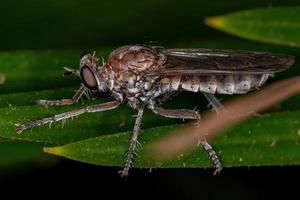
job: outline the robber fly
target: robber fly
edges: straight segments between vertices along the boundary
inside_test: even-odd
[[[120,171],[121,176],[127,176],[130,168],[132,167],[133,159],[138,140],[138,136],[144,109],[147,108],[159,115],[172,118],[193,119],[200,119],[199,111],[183,109],[165,109],[161,107],[161,104],[168,100],[171,96],[180,91],[201,92],[208,100],[217,111],[223,107],[213,94],[237,94],[246,93],[251,90],[259,87],[263,85],[271,74],[288,69],[294,62],[294,57],[286,55],[261,52],[239,51],[208,49],[160,49],[146,45],[133,45],[131,46],[123,46],[113,51],[109,56],[107,63],[100,64],[94,54],[89,53],[85,54],[81,57],[79,70],[65,68],[65,73],[69,74],[73,74],[81,78],[83,83],[72,98],[59,100],[37,100],[38,104],[45,105],[69,105],[78,102],[84,93],[91,92],[96,95],[102,92],[108,92],[113,96],[115,100],[110,102],[94,105],[23,124],[17,125],[17,132],[20,133],[25,130],[38,126],[74,117],[84,113],[95,112],[99,112],[116,108],[121,104],[127,102],[129,106],[138,111],[128,151],[125,157],[124,169]],[[201,144],[207,152],[215,169],[215,173],[219,173],[222,168],[220,161],[217,154],[203,137]]]

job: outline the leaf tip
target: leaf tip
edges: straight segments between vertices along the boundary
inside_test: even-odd
[[[0,74],[0,85],[4,84],[6,79],[5,80],[5,76],[2,74]]]
[[[220,16],[212,16],[214,17],[209,17],[205,18],[204,23],[209,26],[215,28],[219,28],[224,26],[224,18]]]
[[[44,147],[43,150],[44,152],[56,155],[62,155],[62,149],[58,147]]]

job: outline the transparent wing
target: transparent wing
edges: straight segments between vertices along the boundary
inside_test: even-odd
[[[167,58],[165,63],[151,73],[158,75],[161,74],[172,75],[217,74],[260,74],[273,73],[285,70],[294,64],[294,57],[289,55],[268,53],[267,52],[237,51],[230,50],[208,49],[164,49],[162,52]]]

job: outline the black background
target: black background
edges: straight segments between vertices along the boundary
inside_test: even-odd
[[[120,178],[117,172],[121,168],[95,166],[72,161],[64,161],[54,167],[29,169],[18,172],[13,174],[1,176],[0,184],[1,192],[1,198],[5,197],[10,199],[16,196],[43,198],[75,198],[80,197],[86,199],[110,199],[114,198],[123,199],[226,199],[270,199],[281,198],[286,199],[295,195],[293,199],[297,199],[300,174],[299,167],[276,167],[226,168],[222,171],[221,175],[213,176],[211,169],[152,169],[151,173],[148,169],[132,169],[130,176],[126,179]]]

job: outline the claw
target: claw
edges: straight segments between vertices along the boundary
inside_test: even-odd
[[[122,178],[124,178],[128,177],[128,170],[123,169],[123,170],[118,171],[118,172]]]
[[[16,130],[17,134],[21,134],[25,129],[24,129],[23,125],[19,124],[15,124],[16,128]]]
[[[222,171],[222,167],[217,167],[214,172],[213,175],[220,175],[221,171]]]
[[[201,119],[201,116],[200,111],[196,111],[195,110],[196,114],[197,117],[195,118],[200,119]]]

